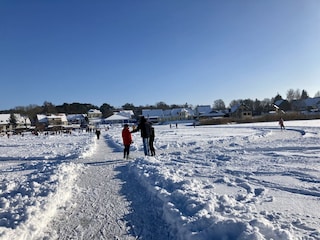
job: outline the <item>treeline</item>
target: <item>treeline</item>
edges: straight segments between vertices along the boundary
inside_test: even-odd
[[[286,100],[288,101],[290,105],[295,101],[302,100],[310,98],[310,97],[306,90],[304,90],[300,91],[299,89],[293,90],[295,89],[289,89],[286,94],[286,98],[284,98],[278,93],[275,97],[271,98],[266,98],[262,100],[254,99],[256,100],[248,99],[244,99],[234,100],[230,102],[229,107],[230,108],[238,104],[242,104],[252,111],[253,115],[260,115],[263,113],[269,112],[273,110],[275,110],[274,107],[274,103],[278,101],[279,100]],[[218,110],[222,110],[226,109],[224,102],[220,99],[214,101],[213,108],[214,109]],[[314,97],[320,97],[320,91],[318,91],[315,95]]]
[[[28,117],[32,120],[36,119],[37,114],[55,114],[59,113],[74,114],[83,114],[87,113],[91,109],[99,109],[102,113],[103,117],[106,118],[112,115],[115,110],[120,110],[109,104],[105,103],[100,106],[93,105],[88,103],[65,103],[61,105],[55,105],[50,102],[45,101],[42,106],[35,105],[23,106],[16,107],[13,109],[8,110],[0,111],[0,113],[18,113],[24,116]],[[297,89],[298,90],[289,89],[287,92],[286,98],[282,98],[282,97],[279,93],[274,97],[270,99],[266,98],[262,100],[254,99],[256,100],[248,99],[244,99],[234,100],[229,104],[229,108],[237,104],[242,104],[246,105],[250,109],[251,109],[254,115],[259,115],[264,112],[268,112],[274,110],[273,103],[278,100],[285,99],[291,102],[297,100],[309,98],[309,96],[306,90],[299,91],[301,90]],[[175,104],[169,105],[164,102],[159,102],[154,105],[139,106],[135,106],[131,103],[127,103],[122,106],[121,110],[132,110],[136,116],[141,115],[143,109],[164,109],[162,110],[177,108],[193,108],[193,106],[187,103],[180,105]],[[226,105],[222,99],[218,99],[213,102],[212,108],[216,110],[223,110],[227,109]],[[318,91],[314,97],[320,97],[320,91]]]
[[[114,111],[121,110],[132,110],[136,116],[142,115],[142,109],[148,108],[151,109],[168,109],[184,107],[191,107],[186,104],[184,105],[168,105],[164,102],[160,102],[154,105],[140,106],[134,106],[133,104],[129,103],[124,104],[120,109],[118,109],[106,103],[102,104],[101,107],[87,103],[77,103],[77,102],[69,104],[70,103],[65,103],[61,105],[55,105],[51,102],[45,101],[42,106],[32,104],[27,106],[21,106],[13,108],[14,109],[0,111],[0,113],[6,113],[10,114],[13,113],[17,113],[29,117],[32,121],[36,119],[37,114],[45,114],[43,115],[52,114],[64,113],[69,114],[85,114],[91,109],[99,109],[101,112],[104,119],[112,115]]]
[[[83,114],[87,113],[90,109],[100,109],[104,116],[105,117],[112,115],[114,108],[108,104],[104,104],[100,107],[87,103],[65,103],[61,105],[55,105],[50,102],[46,101],[45,101],[42,106],[34,105],[33,104],[26,106],[19,106],[9,110],[1,111],[1,113],[18,113],[31,119],[31,121],[36,120],[36,116],[39,114],[45,114],[43,115],[52,114],[62,113],[71,114]]]

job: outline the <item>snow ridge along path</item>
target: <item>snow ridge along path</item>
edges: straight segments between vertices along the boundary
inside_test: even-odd
[[[122,149],[114,145],[105,135],[96,142],[96,148],[94,153],[90,157],[78,160],[85,165],[85,169],[79,177],[76,182],[71,206],[61,209],[47,230],[45,239],[119,239],[123,240],[138,239],[169,239],[166,223],[162,222],[162,213],[161,206],[140,184],[135,177],[133,173],[130,173],[129,160],[122,160]]]

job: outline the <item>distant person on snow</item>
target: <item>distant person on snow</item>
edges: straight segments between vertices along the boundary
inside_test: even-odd
[[[141,116],[140,119],[140,121],[137,127],[137,128],[130,132],[132,133],[140,131],[141,132],[142,142],[143,140],[143,145],[145,156],[148,156],[150,151],[149,148],[150,129],[150,125],[147,121],[144,116]]]
[[[155,131],[153,125],[152,127],[152,123],[150,123],[150,132],[149,145],[151,156],[155,156],[155,149],[153,143],[154,143],[155,135]]]
[[[286,128],[284,126],[284,122],[283,118],[280,118],[279,121],[279,123],[281,130]]]
[[[124,127],[122,131],[122,136],[124,147],[124,152],[123,150],[124,155],[124,159],[129,159],[130,147],[130,146],[132,143],[132,138],[131,134],[129,130],[129,126],[128,124],[124,124]]]
[[[101,132],[99,129],[96,129],[96,133],[95,131],[98,141],[99,140]]]

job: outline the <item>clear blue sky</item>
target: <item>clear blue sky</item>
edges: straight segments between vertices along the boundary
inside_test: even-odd
[[[42,105],[46,100],[56,105],[75,102],[90,103],[99,106],[105,102],[117,108],[129,102],[135,105],[153,105],[158,102],[162,101],[168,104],[212,104],[216,99],[223,99],[227,107],[232,100],[249,98],[261,100],[274,97],[278,93],[284,97],[289,89],[305,89],[312,98],[320,88],[320,0],[170,0],[112,0],[91,1],[46,0],[30,1],[0,0],[0,110],[32,104]]]

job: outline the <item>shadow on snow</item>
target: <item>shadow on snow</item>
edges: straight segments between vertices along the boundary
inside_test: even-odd
[[[114,169],[119,173],[115,176],[123,182],[119,195],[120,194],[124,196],[130,204],[131,212],[124,216],[124,220],[127,222],[130,232],[136,239],[151,240],[170,240],[175,239],[170,233],[169,225],[163,220],[163,202],[160,200],[146,189],[141,183],[131,168],[130,162],[126,160],[113,160],[111,161],[105,161],[93,164],[114,164],[115,162],[122,163],[128,163],[117,167]],[[116,143],[106,134],[105,139],[108,146],[115,152],[123,152],[123,147]]]
[[[121,166],[114,169],[120,173],[116,176],[124,182],[121,189],[120,194],[126,197],[126,198],[130,203],[131,212],[125,216],[125,219],[131,229],[131,233],[138,239],[155,240],[167,240],[176,239],[170,235],[170,230],[168,225],[163,219],[163,211],[162,209],[163,205],[161,201],[155,196],[149,192],[148,192],[146,188],[142,186],[135,174],[130,170],[130,165],[129,164]]]

